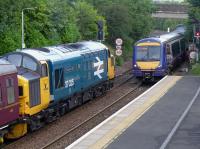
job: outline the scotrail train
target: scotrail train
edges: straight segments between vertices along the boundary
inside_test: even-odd
[[[133,58],[133,75],[139,78],[143,78],[143,80],[149,79],[154,80],[155,78],[164,76],[172,71],[172,69],[182,62],[182,60],[186,58],[188,46],[186,41],[185,38],[185,27],[182,25],[178,25],[175,30],[169,33],[156,37],[147,38],[140,40],[136,43],[134,47]]]
[[[15,52],[7,54],[0,60],[0,140],[1,144],[5,138],[10,139],[18,138],[26,134],[28,130],[32,131],[38,129],[47,123],[55,120],[59,116],[63,115],[68,111],[94,98],[103,94],[113,86],[114,72],[114,58],[110,53],[109,49],[104,45],[100,43],[91,41],[84,42],[34,49],[25,49],[19,52]]]

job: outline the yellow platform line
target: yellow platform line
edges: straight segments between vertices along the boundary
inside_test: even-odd
[[[161,84],[159,90],[153,96],[149,97],[149,99],[145,101],[144,102],[141,106],[138,107],[126,118],[115,127],[112,129],[105,135],[94,144],[89,147],[91,149],[100,149],[105,148],[121,134],[131,125],[138,119],[148,110],[158,101],[159,101],[161,97],[166,94],[168,90],[176,84],[176,82],[182,78],[181,76],[175,76],[166,83],[168,84],[164,84],[163,82],[162,86]]]

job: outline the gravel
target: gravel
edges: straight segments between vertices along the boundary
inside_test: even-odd
[[[65,132],[71,129],[90,117],[97,113],[102,109],[127,92],[127,90],[134,86],[137,81],[133,79],[126,84],[116,88],[110,91],[104,96],[91,101],[73,110],[62,117],[58,119],[52,123],[47,125],[43,128],[42,128],[37,131],[30,133],[18,140],[10,144],[5,147],[7,149],[14,149],[12,148],[19,149],[28,149],[26,148],[33,149],[38,149],[40,148],[55,138],[59,136]],[[109,115],[110,115],[108,112],[107,116],[99,118],[101,120],[96,120],[96,122],[92,123],[85,128],[83,130],[79,130],[79,132],[72,134],[72,136],[68,138],[64,145],[72,143],[75,140],[95,126],[108,116]],[[124,63],[125,64],[121,67],[117,67],[116,70],[116,75],[122,74],[123,73],[130,69],[131,69],[131,61],[128,62]],[[118,78],[119,79],[121,79],[117,84],[123,80],[125,80],[131,76],[132,74],[130,73]],[[115,109],[118,109],[122,106],[120,106]]]

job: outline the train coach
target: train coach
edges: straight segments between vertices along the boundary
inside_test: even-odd
[[[188,46],[186,41],[185,38],[185,27],[182,25],[178,25],[175,30],[169,33],[161,35],[162,36],[156,37],[146,38],[139,41],[135,44],[133,52],[133,75],[139,78],[143,78],[143,80],[149,79],[154,80],[155,78],[165,76],[165,75],[170,73],[174,68],[182,62],[182,60],[186,58]]]
[[[17,119],[19,119],[19,107],[18,90],[17,71],[16,67],[6,61],[2,60],[0,60],[0,145],[3,141],[3,137],[9,130],[9,128],[17,123]]]
[[[18,124],[11,127],[9,132],[5,136],[6,138],[11,139],[18,138],[24,135],[28,130],[33,131],[38,129],[47,123],[54,121],[58,117],[64,114],[70,110],[90,100],[103,94],[113,86],[114,72],[114,58],[107,47],[99,42],[86,41],[76,43],[33,49],[25,49],[21,51],[9,53],[3,56],[3,59],[16,66],[18,77],[19,100],[15,99],[17,104],[19,107],[19,112],[17,111],[13,113],[13,117],[15,120],[18,116],[20,120]],[[4,121],[1,116],[0,122]],[[15,77],[15,83],[17,83],[16,76]]]

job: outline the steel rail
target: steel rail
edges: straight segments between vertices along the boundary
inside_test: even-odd
[[[134,92],[136,90],[140,87],[141,87],[142,83],[143,82],[139,82],[139,84],[137,84],[137,86],[131,89],[125,94],[120,97],[112,103],[111,104],[107,106],[99,112],[95,114],[78,125],[68,131],[57,137],[53,140],[41,148],[41,149],[45,149],[60,141],[60,140],[76,130],[90,121],[92,121],[92,120],[100,115],[114,105],[119,102],[127,96]]]

